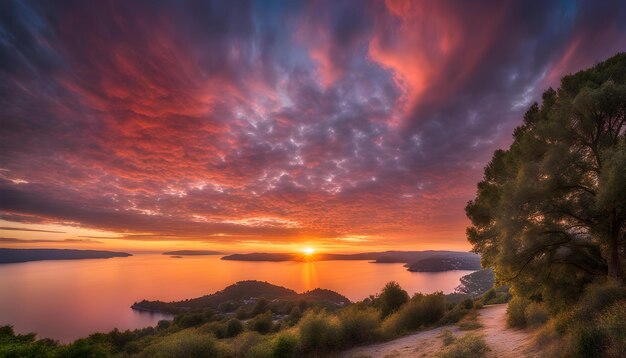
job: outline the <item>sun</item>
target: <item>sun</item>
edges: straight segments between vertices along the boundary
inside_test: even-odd
[[[304,254],[308,256],[314,254],[315,251],[314,248],[310,247],[307,247],[303,249]]]

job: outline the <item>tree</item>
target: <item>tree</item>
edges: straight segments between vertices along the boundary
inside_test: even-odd
[[[256,302],[252,310],[252,315],[253,317],[259,314],[266,312],[268,309],[268,302],[265,298],[261,297]]]
[[[548,89],[543,95],[542,104],[534,103],[525,114],[523,125],[515,129],[510,149],[496,151],[485,169],[483,180],[479,183],[476,198],[468,203],[466,212],[472,224],[466,232],[475,252],[482,254],[483,266],[494,267],[497,279],[503,283],[510,283],[517,292],[528,296],[535,295],[556,301],[576,298],[584,285],[598,276],[623,277],[626,207],[626,54],[619,54],[591,68],[563,78],[559,90]]]
[[[396,311],[404,304],[409,300],[409,296],[407,292],[401,288],[401,287],[398,283],[394,281],[389,281],[384,287],[378,299],[378,303],[384,317]]]

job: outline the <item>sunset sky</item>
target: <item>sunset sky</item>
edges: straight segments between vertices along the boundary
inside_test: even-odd
[[[475,186],[494,149],[506,147],[526,108],[564,75],[586,67],[626,49],[626,4],[620,1],[261,1],[0,1],[0,247],[48,247],[145,250],[192,248],[232,251],[283,251],[312,246],[317,250],[353,252],[394,249],[466,249],[464,204],[474,196]]]

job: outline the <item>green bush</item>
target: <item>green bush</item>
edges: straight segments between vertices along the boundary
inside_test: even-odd
[[[601,357],[602,355],[603,348],[606,342],[606,338],[604,330],[594,325],[580,327],[575,333],[574,338],[575,347],[576,356],[581,358],[588,357]]]
[[[291,333],[285,332],[277,336],[274,343],[272,351],[272,356],[275,358],[293,358],[299,356],[298,341],[297,337]]]
[[[198,332],[201,334],[211,334],[215,336],[217,338],[225,338],[226,336],[226,324],[223,322],[209,322],[197,328]]]
[[[475,358],[485,357],[489,350],[482,335],[478,335],[473,333],[469,333],[466,335],[457,339],[451,344],[438,353],[437,357],[442,358],[466,358],[470,357]]]
[[[345,341],[352,344],[356,344],[375,341],[379,338],[380,334],[379,330],[381,321],[380,320],[380,311],[372,307],[368,307],[363,309],[355,306],[351,306],[346,308],[339,312],[338,317],[340,324],[343,337]]]
[[[194,326],[198,326],[208,321],[206,317],[203,313],[185,313],[187,314],[182,314],[175,317],[174,323],[183,328],[193,327]]]
[[[468,310],[473,308],[474,306],[474,302],[471,298],[467,298],[465,299],[458,304],[462,307],[460,308],[468,309]]]
[[[597,322],[598,327],[604,332],[605,337],[604,354],[608,357],[626,357],[626,300],[616,302],[610,306],[598,317]]]
[[[258,332],[264,334],[268,333],[272,330],[273,324],[272,319],[272,315],[271,311],[266,311],[265,313],[257,315],[253,319],[249,321],[248,325],[250,329]]]
[[[307,352],[326,352],[340,348],[342,344],[341,339],[341,328],[337,317],[326,313],[325,311],[316,312],[312,311],[308,311],[301,320],[299,325],[300,343],[303,350]]]
[[[294,306],[291,310],[287,318],[286,319],[287,324],[291,326],[297,324],[302,317],[302,314],[298,306]]]
[[[2,326],[0,329],[0,357],[54,357],[56,351],[57,343],[49,339],[35,340],[35,334],[17,335],[14,332],[13,328],[10,326]],[[105,354],[104,350],[102,353]]]
[[[446,324],[450,324],[457,323],[458,322],[470,312],[470,310],[463,308],[458,305],[457,305],[452,308],[452,309],[447,311],[444,315],[440,322],[440,323],[446,325]]]
[[[259,298],[256,302],[252,310],[252,315],[253,317],[266,312],[269,308],[268,305],[268,301],[264,298]]]
[[[531,301],[525,298],[516,296],[509,303],[507,307],[507,324],[511,327],[525,327],[527,323],[526,318],[526,309]]]
[[[545,308],[542,304],[535,302],[531,302],[526,308],[524,313],[525,317],[526,324],[531,327],[537,327],[542,325],[547,322],[549,318],[549,314]]]
[[[481,299],[481,301],[484,303],[482,304],[487,304],[497,296],[496,291],[494,288],[490,288],[489,290],[484,293]]]
[[[579,309],[576,312],[575,319],[578,321],[587,322],[595,319],[597,314],[610,306],[615,302],[626,299],[626,286],[619,282],[614,280],[610,280],[606,282],[590,284],[585,288],[585,292],[578,304]]]
[[[249,358],[273,358],[273,346],[271,340],[265,340],[253,346],[249,349],[244,357]]]
[[[445,310],[445,298],[442,292],[439,292],[427,295],[423,295],[419,294],[414,296],[411,300],[404,305],[395,313],[385,319],[382,326],[382,330],[387,337],[393,337],[419,328],[423,326],[432,324],[438,321],[444,316]]]
[[[232,318],[226,322],[226,325],[224,335],[226,337],[234,337],[241,333],[244,329],[244,327],[241,321],[235,318]]]
[[[248,357],[253,355],[250,352],[254,347],[263,343],[269,340],[268,336],[265,336],[253,331],[246,331],[237,336],[233,340],[231,344],[232,350],[232,355],[236,357]]]
[[[244,306],[240,307],[235,311],[235,318],[239,319],[240,320],[244,320],[250,317],[250,312],[248,312]]]
[[[216,357],[224,357],[228,356],[228,351],[221,345],[210,335],[203,335],[199,334],[194,330],[185,330],[164,337],[155,344],[150,346],[145,349],[142,355],[148,357],[180,357],[193,358]]]
[[[398,283],[394,281],[389,281],[384,287],[380,295],[376,301],[381,310],[384,318],[385,317],[396,311],[409,300],[409,296],[407,292],[401,288],[401,287]]]

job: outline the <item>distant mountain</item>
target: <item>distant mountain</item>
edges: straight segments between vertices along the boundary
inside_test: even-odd
[[[179,250],[177,251],[170,251],[162,253],[162,255],[169,255],[188,256],[211,255],[221,255],[222,253],[217,251],[205,250]]]
[[[284,253],[251,253],[247,254],[234,254],[225,256],[220,259],[222,260],[245,261],[266,261],[271,262],[294,261],[298,261],[300,257],[304,257],[303,255]]]
[[[354,254],[337,254],[319,253],[312,256],[306,256],[302,254],[284,253],[262,253],[234,254],[222,257],[221,260],[252,261],[268,261],[272,262],[291,261],[308,261],[312,260],[317,261],[342,260],[370,260],[374,263],[404,263],[409,267],[409,271],[441,271],[465,269],[469,270],[476,269],[480,269],[480,257],[474,253],[468,252],[446,251],[426,250],[428,251],[395,251],[373,252]]]
[[[480,258],[478,255],[472,256],[465,256],[467,255],[460,256],[453,255],[449,256],[442,256],[423,259],[413,263],[408,266],[408,270],[412,272],[436,272],[454,270],[479,270],[482,268],[480,264]]]
[[[127,257],[132,255],[128,253],[120,252],[89,250],[59,249],[18,249],[0,248],[0,264],[9,263],[16,263],[33,261],[52,260],[66,260],[89,259],[97,259],[119,257]]]
[[[311,302],[323,302],[338,305],[344,305],[350,303],[349,299],[333,291],[324,289],[316,289],[300,294],[293,290],[265,282],[257,281],[241,281],[227,287],[223,290],[215,293],[197,298],[173,302],[151,301],[143,300],[132,305],[132,308],[138,310],[151,311],[175,314],[191,310],[209,308],[216,309],[222,304],[232,302],[242,302],[245,300],[254,300],[260,298],[264,298],[269,301],[274,301],[278,300],[287,301],[298,301],[303,300]]]

